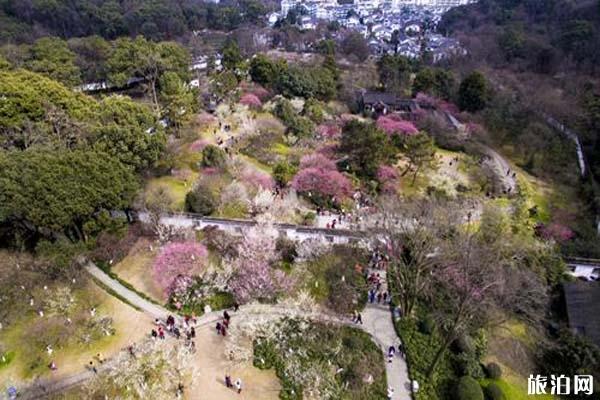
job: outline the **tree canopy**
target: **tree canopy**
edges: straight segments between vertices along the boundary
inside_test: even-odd
[[[125,96],[111,96],[102,100],[98,117],[100,124],[95,131],[94,144],[95,148],[111,155],[116,159],[138,171],[145,167],[152,166],[159,158],[165,148],[166,142],[166,137],[155,116],[147,106],[134,102]]]
[[[379,166],[386,163],[393,155],[393,147],[390,143],[388,136],[371,123],[364,123],[354,120],[347,123],[342,130],[342,136],[340,150],[348,156],[348,164],[351,170],[358,175],[371,178],[375,177]]]
[[[83,225],[101,210],[121,210],[129,207],[138,186],[137,181],[131,170],[107,154],[86,150],[61,150],[57,151],[45,150],[28,150],[24,151],[0,151],[0,223],[2,227],[14,230],[14,234],[22,232],[32,235],[52,237],[62,233],[66,233],[78,239],[84,239]]]

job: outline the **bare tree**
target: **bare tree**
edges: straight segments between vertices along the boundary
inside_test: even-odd
[[[540,278],[525,267],[512,265],[510,257],[502,253],[498,247],[481,240],[481,237],[469,223],[443,241],[439,256],[439,265],[433,277],[435,284],[435,296],[430,297],[434,308],[434,315],[442,334],[442,342],[428,370],[428,376],[431,376],[438,362],[451,343],[463,334],[471,332],[482,327],[503,322],[507,315],[516,315],[531,321],[538,319],[543,313],[546,296],[544,286]]]
[[[455,210],[461,209],[455,204],[445,204],[432,200],[427,200],[419,202],[399,203],[393,199],[387,199],[380,203],[382,222],[380,227],[376,229],[374,237],[385,245],[385,254],[389,257],[388,272],[388,280],[394,289],[394,296],[404,314],[411,315],[419,299],[427,296],[432,282],[431,277],[436,268],[440,243],[440,239],[448,234],[448,230],[456,225],[461,218]]]

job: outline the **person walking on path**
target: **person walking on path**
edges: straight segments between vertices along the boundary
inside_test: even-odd
[[[389,387],[387,391],[387,396],[388,400],[392,400],[394,393],[394,389],[390,387]]]
[[[89,364],[91,370],[96,374],[98,373],[98,371],[96,367],[93,362],[94,361],[90,361]]]
[[[356,319],[356,323],[362,325],[363,323],[362,318],[362,314],[360,313],[359,312]]]
[[[242,382],[240,378],[238,378],[235,383],[235,387],[236,387],[238,395],[239,394],[241,394],[242,388]]]
[[[227,388],[232,388],[233,384],[232,384],[230,375],[226,374],[225,377],[225,383]]]
[[[394,346],[393,345],[389,347],[388,352],[388,362],[391,363],[395,354],[396,350]]]

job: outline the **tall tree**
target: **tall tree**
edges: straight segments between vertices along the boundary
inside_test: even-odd
[[[243,60],[239,47],[236,41],[232,40],[227,40],[224,45],[222,51],[222,61],[223,67],[229,70],[235,71]]]
[[[25,151],[0,151],[0,225],[11,227],[15,232],[25,232],[29,235],[55,238],[64,233],[73,239],[86,240],[83,225],[95,217],[97,212],[103,210],[123,210],[129,207],[138,186],[136,179],[131,170],[109,155],[90,151],[73,150],[69,151],[29,150]]]
[[[62,83],[68,86],[73,86],[81,82],[80,71],[75,63],[76,55],[68,48],[67,44],[64,40],[54,37],[45,37],[37,40],[30,49],[30,57],[26,64],[27,68],[35,72],[38,72]]]
[[[465,78],[460,84],[458,96],[458,104],[461,109],[471,112],[481,111],[486,106],[489,99],[489,89],[484,75],[478,71],[474,71]]]
[[[373,236],[378,238],[379,243],[384,242],[384,253],[389,257],[388,272],[388,280],[392,286],[393,294],[404,315],[410,318],[418,301],[426,299],[431,294],[432,282],[431,276],[435,273],[438,261],[440,241],[460,220],[460,215],[455,211],[461,208],[461,204],[446,204],[430,200],[400,203],[395,198],[388,198],[381,201],[379,208],[382,219],[381,225],[376,228],[377,233],[373,232]]]
[[[121,38],[115,41],[112,53],[107,63],[109,80],[118,86],[123,86],[132,78],[142,78],[148,86],[148,90],[157,113],[159,112],[158,87],[159,80],[164,73],[168,71],[174,72],[182,79],[187,81],[189,77],[189,70],[190,56],[187,50],[174,42],[165,42],[157,43],[151,42],[138,35],[135,39]]]
[[[192,89],[175,73],[168,71],[160,78],[160,98],[161,102],[164,106],[164,114],[172,125],[177,129],[184,123],[190,120],[197,107],[197,103],[195,95]]]
[[[342,131],[341,145],[339,149],[348,156],[348,164],[352,171],[358,175],[370,178],[374,178],[378,168],[381,164],[385,164],[394,156],[393,147],[390,145],[388,136],[371,123],[365,123],[353,120],[345,125]]]
[[[115,158],[139,171],[144,168],[151,166],[159,159],[166,146],[166,138],[157,118],[146,105],[137,103],[124,96],[111,96],[102,100],[98,117],[99,127],[95,130],[94,147],[98,150],[110,154]]]
[[[420,134],[408,136],[405,141],[405,154],[409,161],[409,163],[403,174],[404,175],[412,169],[413,173],[411,185],[415,183],[418,173],[425,169],[436,169],[438,165],[436,157],[436,151],[433,139],[423,132],[419,133]]]
[[[435,281],[435,294],[432,298],[435,317],[443,339],[428,369],[428,375],[431,377],[439,361],[451,343],[461,336],[493,323],[501,323],[509,315],[517,315],[531,323],[539,322],[546,299],[545,284],[532,272],[521,266],[516,268],[510,264],[511,257],[503,257],[496,247],[478,239],[479,233],[469,224],[445,238],[440,247],[439,267],[433,277]]]

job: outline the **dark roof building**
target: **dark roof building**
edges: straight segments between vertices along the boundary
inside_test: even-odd
[[[589,282],[578,281],[564,284],[564,291],[569,324],[570,328],[575,332],[588,337],[595,345],[600,346],[600,283],[596,282]]]
[[[419,110],[420,108],[419,104],[413,99],[402,98],[393,93],[376,91],[362,91],[360,94],[359,104],[362,110],[369,112],[373,112],[377,114],[385,114],[392,112],[411,114]]]

